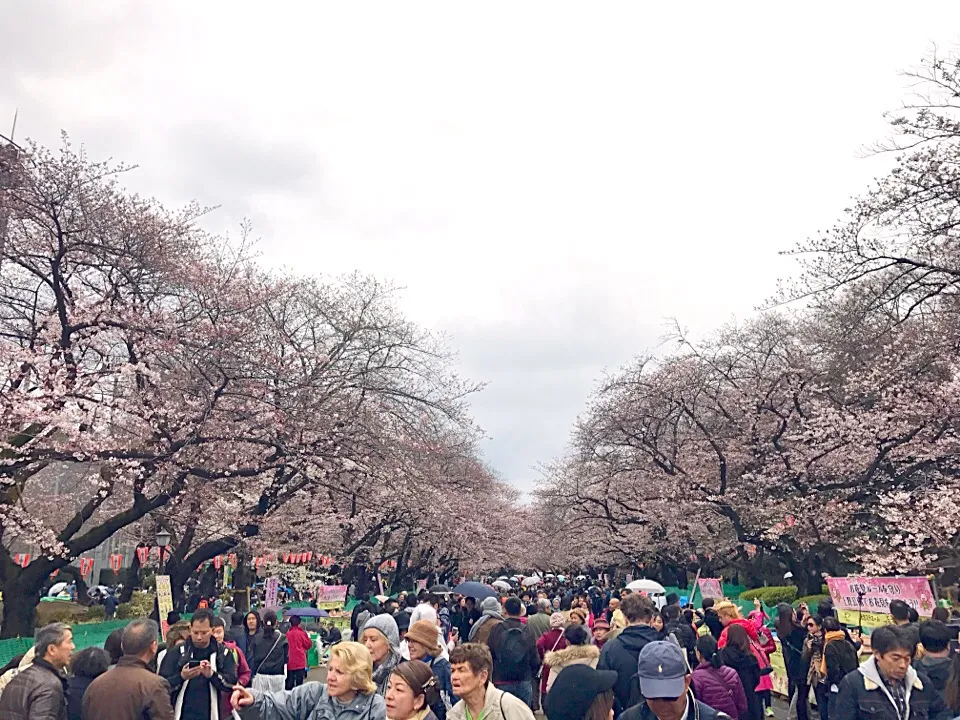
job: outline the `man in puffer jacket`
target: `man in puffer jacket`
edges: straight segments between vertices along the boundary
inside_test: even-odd
[[[636,594],[632,594],[624,598],[620,607],[628,624],[614,639],[606,643],[601,653],[597,668],[601,670],[615,670],[618,674],[618,679],[614,688],[615,700],[614,713],[618,715],[628,708],[640,702],[641,698],[637,677],[638,658],[642,649],[649,643],[659,640],[659,634],[651,625],[655,610],[653,603],[649,598]]]

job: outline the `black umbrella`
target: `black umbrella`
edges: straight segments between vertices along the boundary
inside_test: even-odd
[[[459,583],[451,592],[480,600],[489,597],[498,597],[498,592],[491,587],[482,583],[471,581]]]
[[[429,592],[434,594],[443,595],[451,594],[452,590],[444,584],[437,584],[430,588]]]

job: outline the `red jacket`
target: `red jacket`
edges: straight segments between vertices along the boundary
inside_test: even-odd
[[[299,670],[303,670],[307,668],[307,653],[313,645],[313,643],[308,634],[300,626],[291,626],[286,634],[289,650],[287,671]]]

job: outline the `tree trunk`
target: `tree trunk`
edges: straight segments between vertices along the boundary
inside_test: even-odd
[[[34,560],[25,568],[17,570],[11,579],[8,575],[1,589],[4,597],[2,630],[0,630],[0,638],[23,637],[33,636],[35,627],[36,609],[40,601],[43,589],[47,584],[50,575],[54,570],[63,568],[67,564],[63,559],[51,560],[42,557]]]
[[[123,589],[118,599],[122,603],[130,602],[134,589],[140,584],[140,572],[141,568],[139,556],[136,551],[133,554],[131,565],[123,570],[120,577],[120,581],[123,585]]]
[[[206,567],[200,579],[200,585],[199,590],[201,597],[206,598],[213,597],[216,593],[216,589],[218,572],[211,564]]]

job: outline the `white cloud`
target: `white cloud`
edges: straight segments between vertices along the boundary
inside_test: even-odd
[[[63,127],[96,156],[109,155],[142,165],[130,183],[173,204],[192,198],[223,207],[209,222],[219,229],[249,215],[263,236],[267,260],[311,272],[370,271],[406,286],[405,307],[419,321],[451,332],[471,376],[493,383],[476,405],[479,420],[493,436],[488,452],[504,475],[529,487],[533,464],[559,452],[592,383],[604,366],[616,367],[656,341],[669,315],[700,333],[750,310],[772,292],[775,278],[794,269],[775,253],[828,224],[883,165],[883,159],[857,159],[860,146],[886,134],[881,112],[897,105],[905,84],[896,71],[916,63],[932,42],[953,43],[960,9],[956,2],[823,2],[778,6],[758,2],[658,4],[632,2],[402,3],[107,2],[72,4],[49,1],[18,4],[6,10],[0,38],[6,60],[0,83],[0,117],[20,106],[20,132],[52,144]]]

